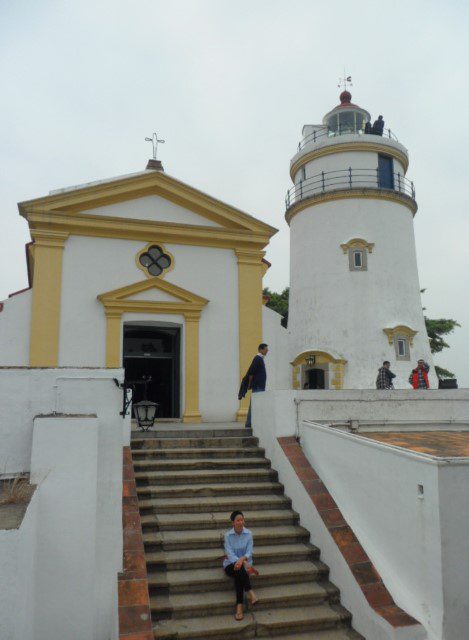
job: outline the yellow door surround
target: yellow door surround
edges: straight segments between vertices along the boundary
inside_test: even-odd
[[[168,282],[155,277],[98,295],[98,299],[103,305],[107,323],[106,338],[106,368],[117,368],[122,366],[122,346],[121,336],[122,314],[129,313],[176,314],[184,315],[185,325],[185,405],[183,417],[183,422],[192,423],[201,422],[202,418],[199,409],[199,323],[201,312],[209,301],[204,298]],[[132,300],[131,296],[152,289],[159,290],[174,297],[176,301],[160,301]]]
[[[307,364],[307,360],[309,356],[315,356],[317,364],[330,364],[330,387],[337,390],[343,388],[343,381],[345,373],[345,366],[348,360],[338,357],[334,357],[328,352],[317,350],[309,350],[301,353],[291,362],[292,368],[292,389],[301,389],[301,366]]]

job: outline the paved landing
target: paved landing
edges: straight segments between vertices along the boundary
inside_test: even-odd
[[[422,453],[428,454],[437,457],[469,457],[469,431],[464,431],[460,432],[454,431],[437,432],[433,431],[422,431],[418,432],[403,433],[395,432],[362,432],[358,435],[380,442]]]

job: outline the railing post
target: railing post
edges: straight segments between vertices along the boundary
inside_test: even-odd
[[[411,181],[411,188],[412,194],[412,198],[415,199],[415,190],[413,181]]]
[[[401,175],[399,171],[398,173],[398,187],[400,193],[401,191]]]
[[[325,189],[325,184],[324,171],[322,171],[322,190],[324,193]]]
[[[303,195],[302,182],[304,181],[300,181],[300,200],[303,199]]]
[[[316,142],[316,130],[313,130],[313,142]]]
[[[378,189],[379,187],[379,165],[376,169],[377,186]]]
[[[349,167],[349,185],[351,189],[352,187],[352,169],[353,168]]]

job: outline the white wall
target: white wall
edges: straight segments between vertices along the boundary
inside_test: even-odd
[[[165,276],[165,280],[208,299],[209,303],[202,312],[200,323],[200,406],[203,419],[209,421],[233,420],[238,407],[237,390],[239,383],[238,295],[238,275],[236,258],[233,250],[166,244],[165,248],[174,256],[174,269]],[[59,361],[62,366],[105,366],[105,336],[106,326],[103,306],[96,298],[98,294],[144,280],[145,276],[135,263],[135,256],[146,244],[142,242],[93,238],[71,237],[64,246],[62,300]],[[139,320],[143,317],[126,313],[126,320]],[[151,314],[151,321],[164,321],[159,315]],[[180,361],[184,362],[183,350]],[[77,276],[81,286],[77,287]]]
[[[311,532],[311,542],[321,549],[321,559],[330,567],[330,580],[339,587],[341,592],[341,602],[353,615],[353,627],[368,640],[419,640],[427,637],[425,631],[420,625],[402,628],[394,628],[373,610],[366,600],[357,582],[335,542],[328,531],[310,498],[278,443],[276,438],[295,434],[296,409],[293,401],[294,391],[273,391],[257,394],[253,398],[253,421],[254,435],[259,438],[261,446],[265,448],[267,457],[272,461],[272,466],[279,472],[279,481],[285,485],[285,494],[292,499],[293,507],[300,515],[300,523]],[[330,473],[334,472],[336,462],[330,461]],[[334,451],[329,454],[333,458]]]
[[[121,217],[131,219],[136,219],[190,224],[200,226],[222,227],[221,225],[176,204],[156,195],[151,195],[136,199],[92,209],[84,212],[89,215],[99,215],[109,217]]]
[[[57,624],[54,636],[50,628],[60,619],[75,627],[72,638],[90,637],[97,640],[113,638],[117,625],[117,573],[122,567],[122,533],[121,510],[122,480],[122,445],[128,443],[129,419],[123,420],[119,413],[122,407],[122,391],[116,387],[112,378],[123,379],[123,370],[49,369],[0,369],[0,438],[2,445],[0,467],[4,473],[31,472],[33,482],[40,482],[21,527],[15,544],[17,549],[16,600],[25,603],[24,620],[9,623],[11,628],[18,624],[14,640],[49,640],[54,637],[63,637],[64,624]],[[3,562],[5,534],[0,536],[0,566]],[[82,630],[92,629],[92,635],[77,630],[82,623]],[[81,616],[71,611],[76,606]],[[95,414],[94,419],[81,414]],[[31,510],[33,503],[37,512]]]
[[[358,626],[370,619],[355,590],[354,584],[338,557],[335,542],[331,543],[306,494],[303,495],[275,443],[277,437],[295,435],[298,427],[304,452],[328,489],[382,577],[397,604],[424,624],[431,639],[439,640],[462,640],[468,625],[469,526],[467,522],[469,469],[469,459],[436,461],[431,456],[402,450],[330,427],[307,424],[305,420],[324,422],[356,420],[394,424],[394,429],[423,429],[427,420],[429,428],[442,431],[469,427],[469,390],[435,390],[426,392],[349,390],[345,391],[268,391],[253,397],[253,416],[254,434],[259,437],[280,477],[302,518],[302,524],[313,532],[313,542],[320,547],[324,561],[332,568],[331,579],[340,587],[344,605],[354,613],[354,625],[366,638],[381,638],[377,631]],[[424,486],[424,499],[417,498],[417,484]],[[382,430],[378,425],[372,430]]]
[[[263,336],[262,340],[269,345],[269,351],[265,360],[267,375],[267,389],[289,389],[291,386],[291,370],[288,361],[288,335],[287,331],[281,324],[282,316],[266,306],[263,306]]]
[[[406,207],[397,203],[370,199],[347,199],[324,203],[298,213],[291,221],[291,277],[289,322],[290,344],[290,360],[305,350],[313,349],[339,353],[348,362],[345,373],[344,388],[374,388],[378,368],[385,359],[391,361],[391,370],[398,375],[394,385],[398,388],[409,388],[408,377],[417,360],[423,357],[431,366],[432,360],[423,316],[417,267],[412,214]],[[403,324],[418,332],[410,349],[410,361],[397,361],[394,346],[390,345],[383,329]],[[368,255],[368,271],[349,271],[349,256],[339,246],[356,236],[374,244],[372,253]],[[430,377],[431,387],[438,384],[432,365]]]
[[[28,290],[7,299],[3,303],[3,309],[0,313],[0,366],[26,366],[29,362],[30,331],[31,313],[31,301],[32,291]]]

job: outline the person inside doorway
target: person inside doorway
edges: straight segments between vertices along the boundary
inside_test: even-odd
[[[255,393],[265,391],[267,377],[265,363],[264,359],[268,352],[268,345],[264,343],[261,343],[258,348],[258,354],[254,357],[252,362],[245,377],[247,377],[247,388],[251,390],[252,394]],[[252,400],[249,406],[245,427],[247,428],[251,428],[251,408]]]
[[[253,555],[253,538],[252,534],[245,526],[244,516],[241,511],[237,510],[230,515],[230,519],[233,526],[225,535],[224,540],[224,547],[226,556],[223,562],[223,567],[227,576],[233,578],[236,595],[236,607],[235,620],[239,621],[243,619],[244,615],[244,593],[246,593],[250,604],[253,605],[259,600],[252,589],[250,581],[250,576],[258,575],[258,571],[253,566],[252,553]]]

